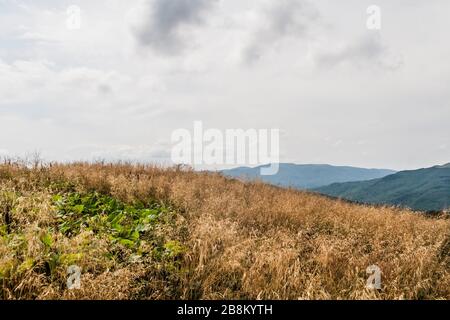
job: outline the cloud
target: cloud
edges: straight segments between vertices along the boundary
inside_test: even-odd
[[[159,141],[152,145],[132,145],[128,144],[112,145],[104,146],[106,145],[92,144],[80,145],[67,149],[66,153],[72,156],[71,159],[76,158],[76,155],[83,155],[88,159],[99,159],[111,161],[119,160],[161,163],[170,163],[170,145],[171,144]]]
[[[390,49],[382,41],[379,33],[372,33],[359,38],[359,39],[336,50],[332,51],[329,50],[316,55],[315,58],[315,62],[317,66],[325,68],[331,68],[343,64],[349,63],[356,66],[364,66],[371,65],[385,69],[395,70],[401,67],[403,63],[402,57],[393,55]]]
[[[187,27],[200,25],[204,23],[205,13],[211,9],[216,0],[146,0],[136,10],[141,12],[135,12],[135,22],[132,26],[132,31],[139,44],[144,47],[149,47],[161,53],[174,55],[182,51],[187,44],[186,33]]]
[[[31,41],[34,41],[42,43],[50,43],[57,42],[58,40],[52,36],[36,32],[33,32],[27,31],[20,36],[19,39]]]
[[[6,149],[0,149],[0,157],[4,157],[9,155],[10,154],[8,150]]]
[[[134,76],[115,70],[104,70],[99,68],[79,67],[73,67],[59,68],[49,61],[29,61],[17,60],[10,64],[0,61],[0,115],[19,115],[24,118],[33,120],[42,119],[51,119],[57,122],[82,122],[86,124],[95,125],[114,116],[148,116],[161,110],[159,106],[159,100],[164,88],[158,77],[143,75]],[[147,101],[150,94],[152,101]]]
[[[264,55],[266,51],[272,48],[283,40],[289,37],[296,38],[302,38],[306,37],[312,25],[318,21],[319,15],[318,11],[308,1],[300,0],[278,0],[280,1],[271,2],[257,13],[256,22],[256,27],[252,34],[249,42],[243,51],[243,60],[247,63],[251,63],[258,60]]]
[[[82,29],[74,31],[66,29],[66,2],[53,0],[0,1],[7,4],[0,11],[0,148],[14,155],[37,149],[54,159],[102,156],[149,158],[159,152],[150,150],[156,140],[166,140],[175,128],[190,127],[197,118],[216,128],[278,127],[289,134],[282,138],[281,148],[286,150],[286,158],[299,162],[328,161],[336,163],[400,168],[443,162],[450,157],[450,143],[444,138],[450,136],[449,115],[450,44],[444,41],[449,25],[447,14],[450,2],[441,1],[405,8],[406,0],[395,2],[382,0],[379,4],[383,11],[382,32],[366,30],[366,6],[348,2],[293,0],[193,0],[75,1],[82,10]],[[91,149],[65,153],[67,146],[94,144]],[[369,157],[360,157],[361,150],[377,150]],[[354,144],[355,137],[369,142],[364,147]],[[338,138],[344,142],[336,150],[331,146]],[[124,19],[124,14],[141,2],[130,15]],[[21,10],[18,3],[27,3],[29,10]],[[415,156],[418,147],[426,151],[419,157]],[[396,57],[397,51],[405,57],[405,63]],[[444,144],[448,146],[438,151],[437,146]],[[321,139],[325,136],[333,137],[327,142]],[[402,66],[400,72],[388,72]],[[355,82],[361,89],[355,91]]]

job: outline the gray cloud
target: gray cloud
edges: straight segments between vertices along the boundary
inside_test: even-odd
[[[401,67],[403,63],[402,57],[392,55],[388,46],[384,45],[379,34],[380,33],[371,33],[333,52],[326,52],[318,54],[315,59],[317,66],[327,68],[337,66],[345,63],[349,63],[358,66],[364,66],[371,65],[385,69],[395,70]]]
[[[311,26],[316,23],[319,17],[319,13],[308,1],[300,0],[280,0],[272,3],[274,4],[262,11],[262,24],[255,30],[250,42],[245,48],[243,52],[243,58],[245,63],[251,63],[261,58],[267,50],[275,45],[287,37],[301,38],[306,36]]]
[[[145,2],[141,25],[133,29],[134,34],[140,45],[146,47],[150,47],[157,51],[167,54],[174,54],[178,53],[184,49],[187,40],[183,36],[183,26],[201,25],[204,21],[204,15],[212,6],[218,0],[151,0]]]

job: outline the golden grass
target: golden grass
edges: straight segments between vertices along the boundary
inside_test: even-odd
[[[396,208],[356,205],[305,192],[283,189],[261,183],[245,183],[210,173],[200,173],[178,167],[166,169],[146,165],[77,163],[68,165],[55,164],[30,168],[17,163],[0,164],[0,224],[5,224],[6,214],[10,220],[7,228],[20,231],[26,241],[0,239],[0,298],[9,299],[267,299],[450,299],[450,220],[447,216],[431,217]],[[83,269],[81,289],[68,290],[65,286],[65,265],[61,264],[51,276],[45,272],[45,250],[39,240],[47,228],[54,228],[55,211],[50,197],[68,183],[79,192],[95,190],[110,195],[128,203],[138,200],[154,199],[171,206],[177,213],[173,222],[160,228],[160,236],[166,240],[177,239],[187,248],[181,259],[181,267],[174,271],[166,264],[149,258],[137,263],[121,263],[104,258],[110,248],[106,239],[95,238],[88,231],[70,239],[55,231],[53,246],[66,255],[82,253],[82,257],[77,262]],[[382,290],[366,289],[366,268],[374,263],[382,270]],[[26,258],[32,258],[35,263],[27,268]]]

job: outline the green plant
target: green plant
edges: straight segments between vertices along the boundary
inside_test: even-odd
[[[142,238],[152,238],[152,231],[157,224],[163,222],[163,216],[171,211],[167,208],[157,204],[153,204],[146,207],[143,203],[138,203],[131,205],[126,204],[110,196],[94,192],[86,194],[72,193],[64,195],[57,195],[52,198],[57,208],[58,228],[64,234],[70,237],[79,234],[82,229],[93,231],[96,234],[108,236],[112,243],[118,243],[132,249],[139,250]]]

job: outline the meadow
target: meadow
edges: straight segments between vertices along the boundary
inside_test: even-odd
[[[224,177],[217,173],[197,172],[185,167],[162,168],[151,165],[120,163],[77,163],[67,164],[15,161],[8,160],[0,164],[0,299],[450,299],[450,220],[448,215],[426,215],[399,208],[357,205],[307,192],[280,188],[259,182],[244,182]],[[375,290],[366,287],[367,278],[366,267],[377,265],[381,271],[381,289]],[[75,265],[81,269],[80,287],[68,289],[68,268]]]

